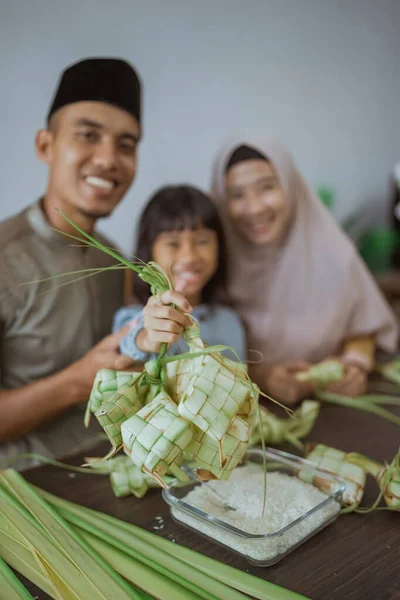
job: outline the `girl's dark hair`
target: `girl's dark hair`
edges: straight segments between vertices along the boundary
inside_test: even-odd
[[[217,235],[219,253],[217,270],[202,292],[202,302],[209,304],[221,303],[228,304],[226,293],[226,249],[222,223],[216,207],[211,198],[195,187],[184,185],[163,187],[152,196],[141,215],[138,226],[137,245],[134,256],[147,263],[152,259],[152,249],[157,237],[164,232],[181,230],[189,228],[194,230],[201,227],[213,230]],[[146,303],[150,296],[150,290],[148,285],[135,275],[134,277],[133,290],[135,296],[142,304]]]

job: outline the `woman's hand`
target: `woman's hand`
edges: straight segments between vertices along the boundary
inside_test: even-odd
[[[339,381],[329,384],[326,388],[327,391],[348,396],[358,396],[366,393],[367,389],[368,374],[367,371],[358,365],[348,363],[341,361],[344,368],[344,377]]]
[[[292,361],[287,363],[278,364],[268,369],[265,378],[265,383],[268,393],[272,398],[290,406],[311,395],[315,392],[315,388],[313,384],[309,382],[299,382],[295,375],[301,371],[307,371],[312,365],[304,361]]]
[[[178,340],[183,331],[191,324],[189,317],[184,314],[192,312],[192,308],[190,304],[183,295],[174,290],[168,290],[157,297],[151,296],[143,310],[144,323],[144,327],[137,336],[136,343],[139,349],[143,352],[158,352],[164,342],[169,346]],[[171,306],[173,303],[176,307]]]

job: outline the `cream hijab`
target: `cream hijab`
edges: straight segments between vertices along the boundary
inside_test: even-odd
[[[213,184],[214,196],[220,208],[227,234],[229,265],[229,289],[234,305],[247,326],[249,348],[260,351],[266,364],[299,359],[315,362],[341,351],[343,341],[359,336],[375,334],[378,347],[393,353],[397,348],[398,325],[395,317],[351,242],[339,228],[328,211],[300,174],[287,151],[273,139],[239,139],[229,141],[221,151],[214,165]],[[274,166],[291,208],[291,223],[283,244],[279,249],[251,246],[236,234],[227,215],[227,201],[225,195],[225,168],[233,152],[242,144],[260,151]]]

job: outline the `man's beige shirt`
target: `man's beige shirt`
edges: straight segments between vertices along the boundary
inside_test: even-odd
[[[114,259],[93,248],[74,247],[77,243],[54,231],[49,225],[38,201],[17,215],[0,223],[0,379],[1,389],[14,389],[58,372],[80,358],[94,345],[111,331],[113,315],[123,302],[123,271],[112,271],[83,278],[83,274],[77,274],[45,282],[39,281],[58,274],[110,266],[116,263]],[[24,438],[0,446],[0,457],[11,456],[25,452],[38,452],[48,456],[57,457],[70,453],[86,438],[91,437],[99,430],[95,422],[87,431],[83,425],[83,405],[65,412],[51,422],[45,424]],[[107,246],[111,243],[97,233],[96,238]],[[26,467],[32,461],[19,461],[18,468]]]

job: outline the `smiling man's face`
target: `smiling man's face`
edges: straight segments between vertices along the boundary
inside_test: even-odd
[[[41,130],[36,137],[36,148],[40,159],[49,165],[49,179],[47,193],[53,204],[71,216],[78,213],[93,219],[109,216],[128,190],[136,174],[137,158],[137,146],[140,136],[139,122],[127,112],[111,105],[99,102],[77,102],[63,107],[53,115],[48,130]]]

